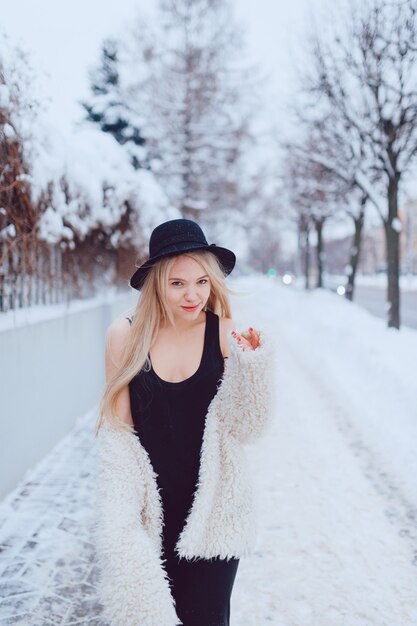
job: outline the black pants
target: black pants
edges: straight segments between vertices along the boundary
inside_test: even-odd
[[[172,595],[175,601],[177,614],[184,626],[229,626],[230,614],[230,600],[236,574],[240,559],[234,558],[228,560],[217,557],[209,560],[202,559],[191,561],[178,557],[172,550],[165,552],[166,557],[165,567],[169,577]]]

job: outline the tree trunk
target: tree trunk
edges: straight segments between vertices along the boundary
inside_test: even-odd
[[[393,222],[394,219],[398,221],[398,178],[394,178],[389,180],[388,189],[388,220],[384,223],[386,239],[386,247],[387,277],[388,285],[387,289],[388,327],[400,328],[400,301],[399,278],[400,251],[399,240],[399,230]]]
[[[309,281],[310,265],[309,260],[310,262],[309,245],[309,227],[306,223],[304,231],[304,262],[305,284],[305,289],[307,290],[310,288]]]
[[[357,217],[353,217],[355,231],[354,234],[353,244],[351,248],[350,260],[349,264],[350,268],[345,294],[345,298],[351,301],[353,300],[355,282],[355,278],[359,261],[361,245],[361,241],[365,212],[365,206],[367,199],[365,195],[362,199],[359,215]]]
[[[323,238],[322,236],[324,220],[320,219],[315,221],[315,225],[317,236],[317,244],[316,248],[317,262],[317,282],[316,287],[320,289],[323,285],[322,277],[323,269],[323,260],[324,256],[323,245]]]
[[[301,249],[301,238],[302,236],[300,226],[298,223],[297,228],[297,252],[294,256],[293,269],[294,273],[297,278],[301,276],[302,270]]]
[[[308,219],[305,215],[301,214],[298,221],[298,253],[300,261],[300,269],[304,274],[305,285],[305,289],[309,289],[309,234],[308,230],[309,228]]]

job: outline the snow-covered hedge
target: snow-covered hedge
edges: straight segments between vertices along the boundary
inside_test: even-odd
[[[169,204],[165,195],[149,170],[133,170],[126,151],[111,136],[94,127],[85,125],[76,130],[70,141],[56,131],[46,128],[41,136],[37,137],[32,148],[33,158],[30,165],[32,198],[34,203],[46,202],[45,209],[39,221],[39,236],[50,243],[61,242],[73,249],[75,239],[83,240],[88,234],[98,230],[106,235],[107,243],[114,249],[121,245],[138,246],[143,239],[148,237],[157,220],[162,221],[168,213],[177,213]],[[129,206],[132,210],[128,225],[123,222]]]
[[[50,122],[45,95],[36,93],[36,81],[26,56],[3,36],[0,42],[0,311],[41,302],[55,302],[64,297],[71,297],[71,291],[51,293],[54,287],[74,280],[75,292],[80,296],[79,274],[89,279],[95,274],[94,265],[108,259],[115,266],[109,280],[118,280],[121,268],[121,255],[131,267],[137,257],[145,253],[144,245],[156,223],[179,216],[178,211],[172,206],[151,171],[133,168],[127,151],[110,135],[86,122],[78,125],[70,136],[64,134]],[[80,266],[85,270],[91,268],[91,273],[77,271]],[[57,273],[70,275],[58,277]]]

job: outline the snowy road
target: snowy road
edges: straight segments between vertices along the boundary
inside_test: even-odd
[[[414,374],[417,357],[417,332],[403,328],[399,334],[360,308],[326,292],[300,293],[267,280],[239,279],[231,286],[248,294],[231,298],[238,330],[252,326],[271,330],[277,347],[276,413],[269,436],[246,449],[254,474],[259,511],[259,532],[255,555],[241,560],[232,596],[232,626],[417,626],[417,454],[417,409]],[[73,626],[77,625],[102,626],[95,594],[97,573],[90,531],[94,461],[92,432],[94,412],[81,418],[72,432],[33,470],[0,507],[0,626]]]
[[[387,291],[386,287],[366,285],[355,285],[354,301],[359,304],[372,313],[385,320],[387,316],[386,310]],[[400,320],[401,324],[410,328],[417,329],[417,293],[415,289],[409,290],[405,289],[401,289],[400,300]]]

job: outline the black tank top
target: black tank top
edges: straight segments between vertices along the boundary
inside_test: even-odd
[[[224,371],[224,359],[220,348],[218,315],[207,309],[203,352],[200,364],[196,372],[188,378],[179,382],[170,382],[161,379],[152,368],[148,373],[142,369],[129,383],[129,391],[132,417],[135,429],[141,443],[147,451],[156,474],[164,509],[164,537],[173,545],[190,508],[198,477],[201,447],[208,406],[216,393]]]

